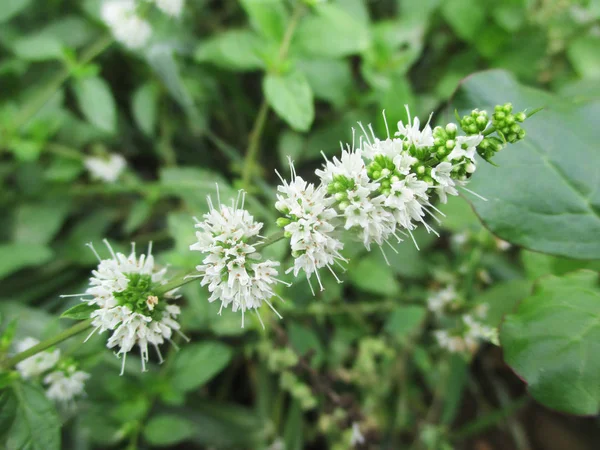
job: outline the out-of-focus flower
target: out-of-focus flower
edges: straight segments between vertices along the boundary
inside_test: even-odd
[[[53,349],[40,352],[20,362],[16,366],[16,368],[23,378],[28,379],[38,376],[54,367],[60,359],[60,349]],[[40,343],[36,338],[28,337],[15,343],[15,349],[17,353],[21,353]]]
[[[101,13],[102,19],[110,28],[115,39],[130,49],[141,49],[148,41],[152,34],[152,29],[149,23],[137,15],[137,6],[135,0],[107,0],[102,4]]]
[[[98,179],[108,183],[114,183],[119,177],[127,165],[125,158],[121,155],[112,153],[108,158],[108,159],[100,157],[86,157],[84,160],[84,165],[94,179]]]

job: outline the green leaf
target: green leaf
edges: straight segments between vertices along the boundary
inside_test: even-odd
[[[23,204],[16,210],[13,241],[31,244],[48,244],[60,229],[67,217],[70,207],[69,202],[55,200],[51,202],[33,203]]]
[[[150,136],[154,135],[155,128],[157,120],[159,92],[155,84],[148,82],[138,88],[134,93],[132,99],[132,110],[134,119],[141,130],[145,133]]]
[[[261,56],[263,51],[264,45],[263,39],[250,30],[242,29],[237,30],[233,29],[214,36],[202,42],[197,49],[195,53],[195,59],[199,62],[207,62],[228,70],[241,71],[250,71],[262,69],[265,65]]]
[[[76,305],[63,312],[60,317],[63,318],[67,318],[77,320],[82,320],[89,319],[92,312],[98,309],[98,305],[90,305],[87,303],[83,302]]]
[[[168,446],[177,444],[188,439],[194,435],[196,426],[193,422],[182,417],[171,414],[161,414],[151,418],[145,426],[143,432],[144,439],[150,444],[156,446]]]
[[[412,334],[416,332],[424,322],[427,312],[426,308],[421,306],[412,305],[408,306],[398,306],[391,314],[388,318],[385,325],[385,331],[399,340],[404,340]]]
[[[18,14],[30,4],[32,0],[3,0],[2,8],[0,8],[0,23],[3,23],[7,21]]]
[[[600,351],[600,290],[598,286],[598,274],[587,270],[569,273],[562,277],[550,276],[540,279],[532,295],[524,299],[515,313],[507,316],[501,330],[500,338],[506,361],[528,384],[529,393],[539,402],[550,408],[571,414],[596,415],[600,409],[600,360],[597,356]]]
[[[400,289],[398,283],[395,278],[392,268],[378,258],[376,253],[371,253],[357,260],[353,260],[353,264],[350,265],[348,272],[348,278],[354,286],[366,292],[387,296],[394,296],[398,294]]]
[[[528,280],[517,279],[496,284],[489,289],[478,295],[475,299],[477,305],[485,305],[486,313],[483,322],[493,327],[499,327],[505,315],[512,312],[515,308],[517,304],[531,292],[532,283]]]
[[[288,18],[288,14],[284,4],[283,0],[241,0],[242,7],[244,8],[250,19],[250,22],[253,28],[266,37],[278,42],[282,41],[286,29],[286,25]]]
[[[52,258],[53,254],[51,249],[43,245],[24,243],[0,244],[0,278],[3,278],[17,271],[26,267],[36,266],[44,264]]]
[[[335,58],[360,53],[369,47],[371,39],[367,25],[357,20],[345,10],[342,6],[334,4],[320,4],[315,7],[316,15],[309,16],[300,22],[293,39],[293,46],[299,52],[308,56],[317,56]]]
[[[496,104],[512,101],[515,111],[545,106],[543,110],[523,123],[528,135],[523,141],[509,146],[493,159],[499,168],[481,162],[468,188],[489,200],[485,201],[472,196],[468,197],[478,215],[490,230],[504,240],[541,252],[582,259],[600,259],[600,171],[600,154],[597,150],[597,126],[595,118],[600,116],[600,99],[577,105],[540,91],[520,86],[513,77],[503,71],[486,71],[467,78],[460,87],[451,111],[456,107],[461,113],[476,107],[491,109]]]
[[[290,341],[294,349],[298,354],[303,356],[310,352],[312,353],[311,365],[316,368],[321,366],[325,359],[325,352],[317,334],[312,330],[299,324],[291,322],[288,330]]]
[[[442,13],[447,22],[449,23],[455,33],[461,38],[468,41],[472,41],[476,39],[479,32],[484,26],[486,17],[486,7],[484,3],[479,0],[446,0],[442,5]]]
[[[563,275],[569,272],[581,269],[587,269],[600,271],[600,261],[596,260],[591,261],[587,260],[578,260],[553,256],[536,252],[522,251],[521,258],[527,277],[531,280],[535,280],[541,276],[550,274],[555,275]]]
[[[576,72],[583,78],[596,78],[596,83],[600,77],[600,51],[597,50],[600,48],[600,37],[596,36],[588,35],[577,39],[570,44],[567,50],[568,57]]]
[[[230,347],[220,342],[214,342],[207,341],[199,343],[188,345],[177,354],[173,365],[171,381],[174,388],[179,391],[184,392],[190,391],[198,388],[206,383],[225,368],[229,363],[232,357],[232,351]]]
[[[314,119],[314,113],[313,94],[309,84],[304,75],[300,72],[293,72],[283,75],[267,74],[264,80],[263,87],[266,98],[269,103],[279,116],[285,120],[295,131],[307,131],[310,127]]]
[[[60,439],[60,422],[56,410],[41,388],[35,385],[27,383],[14,383],[12,387],[12,393],[16,401],[16,414],[6,440],[6,448],[13,450],[60,450],[61,446]]]
[[[62,59],[63,55],[63,46],[59,40],[48,35],[38,34],[17,39],[12,45],[12,49],[15,54],[23,60],[34,61],[42,61],[58,59]]]
[[[73,86],[75,95],[79,108],[87,120],[98,128],[111,134],[116,132],[117,120],[117,107],[108,83],[101,78],[93,76],[81,79],[75,80]]]
[[[338,107],[343,106],[347,101],[348,96],[352,89],[353,83],[351,70],[348,61],[331,59],[313,59],[300,60],[297,64],[298,68],[304,73],[313,92],[316,98],[322,99],[327,101]]]

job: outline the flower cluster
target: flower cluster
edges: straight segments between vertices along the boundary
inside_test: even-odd
[[[181,334],[177,319],[181,311],[177,305],[169,304],[168,300],[176,298],[176,289],[163,293],[161,289],[167,282],[166,275],[166,268],[159,269],[155,267],[151,244],[148,248],[147,255],[141,254],[138,259],[133,243],[129,257],[122,253],[116,253],[105,239],[106,245],[111,255],[110,259],[102,259],[91,244],[88,244],[100,262],[97,269],[93,271],[90,280],[90,286],[85,293],[72,295],[80,298],[95,310],[90,315],[94,329],[90,336],[96,332],[113,331],[107,342],[107,348],[118,348],[116,355],[122,358],[122,374],[124,369],[127,354],[135,345],[139,346],[142,370],[146,371],[146,363],[149,359],[148,344],[155,348],[161,363],[162,357],[159,347],[166,340],[170,340],[174,332]]]
[[[262,324],[262,320],[257,310],[264,301],[279,316],[269,299],[276,295],[273,288],[276,283],[285,283],[276,278],[278,262],[267,260],[261,262],[261,256],[257,250],[262,238],[259,233],[264,224],[254,220],[253,216],[244,208],[244,193],[240,190],[237,200],[229,206],[218,202],[217,207],[213,206],[212,199],[208,197],[210,211],[203,216],[203,221],[196,220],[196,231],[197,242],[190,246],[190,250],[199,251],[207,254],[202,263],[196,267],[203,286],[207,285],[211,294],[209,301],[221,300],[221,306],[219,313],[230,305],[233,311],[241,311],[243,328],[246,310],[254,310]]]
[[[462,317],[462,322],[459,327],[452,331],[446,330],[438,330],[433,333],[440,347],[441,347],[453,353],[467,353],[474,354],[481,342],[486,341],[498,344],[497,330],[491,327],[484,325],[475,319],[472,315],[467,314]]]
[[[107,0],[103,2],[101,10],[101,16],[104,21],[110,28],[114,38],[128,48],[133,50],[142,48],[148,41],[152,34],[152,28],[149,22],[142,17],[147,3],[154,3],[157,8],[165,14],[174,17],[180,17],[184,6],[184,0]]]
[[[109,183],[114,183],[119,177],[126,167],[127,163],[125,159],[122,155],[112,153],[107,158],[92,156],[85,158],[84,165],[89,172],[92,178],[100,180]]]
[[[38,353],[20,362],[16,366],[17,370],[23,378],[28,380],[35,379],[45,374],[43,378],[43,383],[47,385],[46,396],[50,399],[61,404],[71,404],[75,398],[84,394],[84,386],[85,382],[89,377],[88,373],[78,370],[75,362],[69,359],[65,359],[61,361],[60,349],[53,349]],[[23,352],[38,344],[38,340],[31,337],[28,337],[16,343],[15,348],[17,353]]]

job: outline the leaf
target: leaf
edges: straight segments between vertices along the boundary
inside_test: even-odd
[[[341,6],[334,4],[319,4],[314,8],[317,14],[308,17],[301,21],[294,35],[293,46],[299,53],[309,56],[317,56],[335,58],[360,53],[369,47],[371,38],[367,24],[359,22]]]
[[[60,229],[67,217],[70,207],[69,201],[57,201],[56,199],[52,201],[36,203],[21,204],[16,212],[14,230],[14,241],[31,244],[48,244]]]
[[[181,350],[176,356],[173,366],[173,373],[171,379],[173,387],[177,390],[184,392],[190,391],[199,388],[224,369],[229,363],[232,357],[232,349],[226,345],[219,342],[214,342],[206,341],[200,343],[188,345]]]
[[[0,23],[3,23],[7,21],[18,14],[24,9],[29,6],[32,0],[3,0],[2,8],[0,8]]]
[[[325,100],[337,107],[343,106],[347,101],[348,96],[352,89],[353,83],[351,70],[348,61],[331,59],[317,59],[313,58],[300,61],[297,63],[298,67],[304,74],[316,98]]]
[[[515,313],[507,316],[501,329],[500,338],[506,361],[528,384],[528,391],[536,400],[548,407],[570,414],[595,415],[600,409],[600,360],[597,356],[600,351],[600,290],[598,286],[598,274],[587,270],[581,270],[561,277],[549,276],[541,278],[535,287],[533,294],[523,300]]]
[[[482,321],[487,324],[493,327],[499,327],[505,315],[512,312],[521,300],[530,294],[532,282],[528,280],[517,279],[503,282],[494,285],[489,289],[478,295],[475,299],[477,305],[485,305],[486,313]]]
[[[0,278],[4,278],[9,275],[17,271],[27,267],[42,265],[52,258],[53,254],[51,249],[43,245],[24,243],[9,243],[7,244],[0,244]]]
[[[70,308],[62,313],[60,317],[63,318],[67,318],[77,320],[82,320],[89,319],[92,312],[98,309],[98,305],[89,305],[88,303],[82,302]]]
[[[112,134],[116,132],[117,109],[116,104],[108,83],[101,78],[94,76],[81,79],[75,80],[73,86],[75,95],[79,108],[87,120],[98,128],[104,131]]]
[[[293,72],[283,75],[267,74],[264,80],[263,89],[267,100],[279,116],[285,120],[295,131],[307,131],[310,127],[314,119],[314,114],[313,93],[304,75],[300,72]]]
[[[288,334],[293,348],[298,354],[303,356],[310,352],[312,356],[311,365],[316,368],[320,367],[325,360],[325,352],[317,334],[312,330],[299,324],[291,322],[289,326]]]
[[[442,5],[442,13],[444,17],[458,36],[467,41],[472,41],[476,39],[479,31],[483,28],[485,22],[486,12],[485,5],[479,0],[446,0]]]
[[[587,35],[574,40],[569,46],[567,50],[567,55],[576,72],[583,78],[595,78],[597,83],[600,76],[600,53],[598,50],[600,47],[600,37],[597,36]]]
[[[132,111],[134,119],[141,130],[146,134],[150,136],[154,135],[155,128],[157,120],[159,92],[155,84],[148,82],[138,88],[134,93],[132,99]]]
[[[156,446],[168,446],[177,444],[188,439],[194,435],[195,431],[195,424],[186,418],[170,414],[162,414],[157,416],[152,417],[145,426],[143,432],[144,439],[150,444]]]
[[[250,71],[262,69],[265,65],[261,56],[263,49],[263,39],[250,30],[242,29],[237,30],[233,29],[216,35],[202,42],[197,49],[195,53],[195,59],[199,62],[208,62],[222,68],[237,71]]]
[[[17,39],[11,46],[14,53],[23,60],[32,61],[44,61],[49,60],[62,59],[63,55],[63,46],[59,40],[49,35],[38,34]]]
[[[391,267],[377,257],[375,253],[370,253],[364,257],[354,261],[349,268],[348,277],[354,286],[366,292],[387,296],[395,296],[400,290]]]
[[[385,331],[399,340],[404,340],[412,334],[416,332],[423,323],[427,313],[427,309],[421,306],[412,305],[408,306],[398,306],[391,314],[388,318],[385,325]]]
[[[253,28],[266,37],[278,42],[282,41],[285,33],[288,14],[283,0],[241,0],[242,6],[248,15]]]
[[[476,107],[490,109],[496,104],[513,101],[515,111],[544,106],[544,110],[523,123],[528,135],[523,141],[509,146],[495,157],[494,161],[499,167],[481,163],[468,188],[486,198],[487,202],[472,196],[468,197],[478,215],[490,230],[504,240],[541,252],[583,259],[600,259],[600,170],[600,154],[597,150],[597,126],[595,118],[600,115],[600,99],[577,105],[540,91],[520,86],[507,72],[494,70],[480,73],[467,78],[460,87],[451,110],[457,107],[461,113]]]
[[[61,446],[60,439],[60,422],[56,410],[41,388],[29,383],[13,383],[12,392],[16,401],[16,414],[6,442],[6,448],[13,450],[60,450]]]

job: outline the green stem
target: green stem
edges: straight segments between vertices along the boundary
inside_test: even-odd
[[[252,178],[258,157],[260,139],[264,130],[269,109],[268,101],[263,98],[258,114],[251,131],[249,139],[249,143],[244,160],[242,172],[242,187],[248,190]],[[284,61],[289,51],[293,35],[304,10],[304,5],[299,0],[296,5],[289,23],[279,48],[279,64],[269,70],[269,73],[278,72],[282,61]]]
[[[86,330],[91,327],[91,318],[78,323],[53,337],[49,338],[30,348],[4,361],[2,365],[3,368],[10,369],[20,362],[59,343]]]
[[[45,89],[38,95],[33,98],[16,117],[13,123],[13,129],[18,129],[26,125],[31,118],[37,113],[58,90],[62,85],[72,74],[74,67],[68,66],[54,76]],[[110,46],[114,38],[110,35],[105,35],[85,50],[80,59],[76,67],[85,65],[94,59]]]
[[[255,246],[256,250],[260,250],[284,238],[285,236],[284,231],[280,230],[265,238],[265,240]]]

